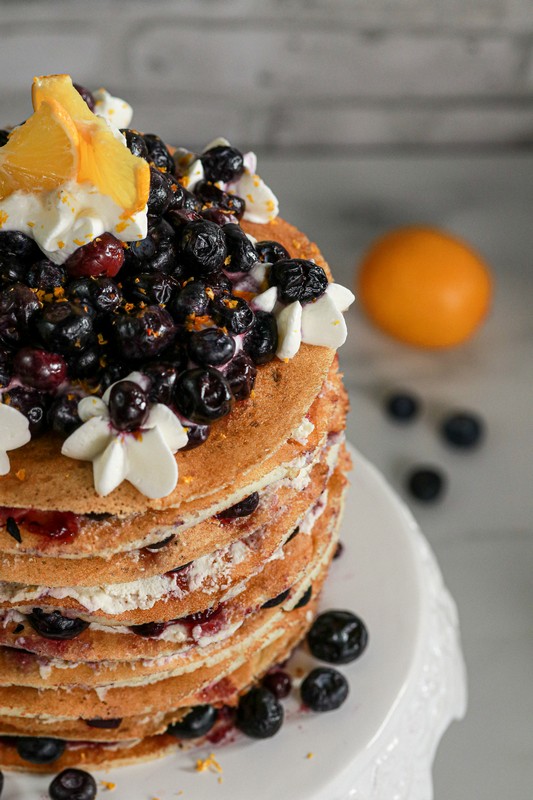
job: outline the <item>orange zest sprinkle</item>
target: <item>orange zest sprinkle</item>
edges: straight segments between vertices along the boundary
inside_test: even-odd
[[[5,223],[8,219],[8,214],[4,211],[0,211],[0,228],[2,228]]]
[[[216,759],[214,754],[210,754],[207,758],[203,759],[197,759],[196,764],[196,772],[204,772],[210,770],[218,773],[222,773],[222,768]]]
[[[257,295],[254,292],[242,290],[234,290],[233,295],[241,298],[249,302]]]

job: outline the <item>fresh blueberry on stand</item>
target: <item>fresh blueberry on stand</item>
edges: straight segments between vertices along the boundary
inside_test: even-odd
[[[148,151],[148,161],[157,167],[164,170],[172,175],[175,170],[175,165],[172,156],[161,138],[157,135],[148,133],[143,135],[144,141]]]
[[[176,331],[172,317],[165,309],[152,305],[142,309],[134,315],[126,315],[117,316],[113,322],[113,335],[115,348],[118,356],[130,360],[140,360],[148,358],[152,358],[160,353],[173,342]]]
[[[398,422],[408,422],[413,420],[418,416],[420,409],[420,403],[417,397],[410,393],[401,391],[392,393],[385,399],[385,409],[388,416]]]
[[[469,412],[458,412],[449,416],[443,421],[440,432],[446,442],[457,448],[466,449],[474,447],[482,441],[485,433],[485,423],[479,415]]]
[[[282,726],[284,715],[283,707],[272,692],[263,687],[255,687],[240,698],[236,718],[236,727],[250,737],[260,739],[270,738],[278,732]]]
[[[360,657],[366,648],[368,641],[368,634],[364,622],[352,612],[340,610],[332,610],[319,615],[314,622],[307,636],[307,640],[311,653],[318,659],[334,664],[344,664],[349,663]]]
[[[301,684],[300,691],[303,703],[312,710],[318,712],[325,712],[338,709],[345,701],[349,693],[349,686],[345,677],[339,672],[332,668],[320,667],[311,671]]]
[[[188,223],[184,228],[180,240],[180,252],[181,258],[185,265],[194,272],[197,276],[202,277],[223,268],[227,253],[226,241],[222,229],[214,223],[204,220]]]
[[[47,414],[47,422],[51,429],[56,433],[66,437],[70,435],[75,429],[81,425],[81,420],[78,415],[77,407],[78,409],[79,398],[74,395],[65,394],[57,398],[50,407]]]
[[[46,425],[47,413],[50,401],[50,397],[45,393],[32,389],[26,389],[23,387],[14,387],[4,394],[4,402],[8,402],[14,408],[21,412],[29,420],[29,429],[33,438],[44,432]]]
[[[254,386],[257,372],[256,368],[251,359],[247,354],[242,352],[235,356],[224,370],[224,376],[228,383],[235,399],[239,401],[247,399],[250,396]]]
[[[64,284],[66,280],[66,271],[60,266],[55,264],[47,259],[40,259],[28,268],[24,279],[26,284],[34,289],[41,290],[51,293],[56,289],[61,288]]]
[[[207,284],[203,281],[195,280],[187,283],[170,303],[169,309],[176,321],[180,323],[184,323],[188,317],[206,315],[209,307],[210,299],[206,292]]]
[[[121,132],[124,136],[126,140],[126,145],[132,154],[143,159],[148,160],[149,156],[148,149],[142,135],[133,129],[121,129]]]
[[[218,716],[217,710],[212,705],[202,705],[198,706],[194,706],[187,715],[177,722],[171,724],[167,729],[167,733],[179,739],[195,739],[205,736],[213,728]]]
[[[62,740],[54,738],[44,737],[18,737],[16,744],[17,752],[21,759],[34,764],[50,764],[57,760],[64,752],[67,744]]]
[[[51,800],[94,800],[97,794],[97,787],[95,779],[87,772],[76,768],[69,768],[64,770],[54,778],[49,787],[49,793]]]
[[[252,268],[259,260],[258,254],[249,238],[238,224],[231,223],[224,226],[223,231],[226,241],[228,256],[226,266],[226,271],[232,273],[249,272]]]
[[[218,324],[227,328],[229,332],[237,335],[248,331],[252,326],[255,318],[254,313],[245,300],[239,297],[234,297],[230,295],[217,298],[211,304],[212,313]]]
[[[207,212],[212,209],[227,214],[233,215],[235,219],[240,220],[244,214],[246,207],[245,200],[237,195],[234,195],[224,191],[212,183],[206,182],[201,182],[195,187],[194,192],[195,196],[207,207],[202,210],[202,216],[216,222],[218,218],[222,220],[220,224],[233,221],[229,219],[225,221],[219,217],[212,218]]]
[[[188,345],[189,355],[194,362],[201,366],[219,366],[227,363],[233,356],[235,352],[235,340],[218,328],[212,327],[191,334]]]
[[[264,676],[262,680],[263,687],[270,691],[278,699],[283,699],[289,696],[292,686],[292,680],[290,675],[285,671],[275,668]]]
[[[446,485],[445,477],[441,471],[432,467],[417,467],[410,472],[407,477],[406,485],[409,492],[415,499],[427,503],[435,501],[441,497]]]

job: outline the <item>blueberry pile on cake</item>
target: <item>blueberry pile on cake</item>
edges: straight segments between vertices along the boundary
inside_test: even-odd
[[[303,640],[315,617],[320,590],[336,549],[348,464],[343,435],[347,403],[334,352],[347,336],[343,315],[354,296],[334,282],[317,247],[278,215],[277,198],[256,173],[256,159],[218,138],[200,152],[170,148],[156,135],[131,129],[131,107],[102,89],[92,93],[60,75],[35,78],[32,91],[33,114],[21,125],[0,134],[0,767],[46,771],[74,766],[130,763],[162,754],[190,739],[218,739],[257,693],[255,686]]]

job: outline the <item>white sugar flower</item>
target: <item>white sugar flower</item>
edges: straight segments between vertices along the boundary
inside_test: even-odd
[[[178,479],[178,468],[173,454],[186,445],[188,440],[186,431],[174,413],[164,404],[153,404],[146,420],[139,429],[131,432],[116,430],[111,419],[108,405],[113,383],[102,397],[84,397],[78,405],[78,413],[84,424],[63,443],[62,454],[73,459],[92,461],[95,490],[99,495],[106,496],[126,480],[145,496],[152,499],[165,497],[176,487]],[[143,388],[143,375],[133,372],[123,380],[136,383]]]
[[[10,469],[10,463],[7,451],[13,450],[23,446],[29,442],[31,438],[28,419],[18,410],[4,403],[0,403],[0,475],[5,475],[9,473]]]
[[[303,304],[298,301],[285,305],[278,300],[278,288],[274,286],[259,294],[251,301],[254,309],[275,313],[278,329],[278,342],[277,357],[282,360],[292,359],[299,350],[302,343],[338,349],[345,342],[347,335],[346,324],[342,314],[355,300],[353,293],[348,289],[336,283],[329,283],[325,292],[316,300]]]
[[[267,223],[271,221],[278,215],[279,207],[277,198],[256,172],[257,164],[257,158],[254,152],[249,152],[243,155],[244,163],[244,170],[242,175],[234,181],[226,183],[222,182],[216,183],[222,190],[242,197],[246,202],[244,217],[248,221],[258,223]],[[184,186],[192,191],[197,184],[204,179],[204,170],[201,160],[193,153],[183,148],[179,148],[175,151],[174,159],[184,173]],[[227,139],[220,137],[212,141],[204,148],[203,153],[217,146],[231,146]]]

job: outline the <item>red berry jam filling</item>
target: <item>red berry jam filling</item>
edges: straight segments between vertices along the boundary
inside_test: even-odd
[[[14,523],[18,526],[23,525],[32,533],[46,536],[52,539],[66,541],[71,540],[76,537],[79,531],[79,518],[74,514],[70,512],[42,511],[7,507],[0,507],[0,525],[4,526],[13,537]]]

